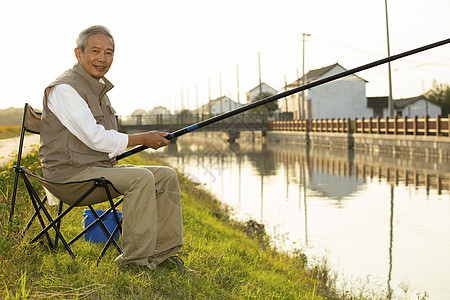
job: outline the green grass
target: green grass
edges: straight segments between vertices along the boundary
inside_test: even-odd
[[[195,275],[184,275],[174,270],[159,268],[155,270],[120,269],[112,262],[117,255],[116,249],[110,248],[97,267],[96,259],[103,245],[90,243],[81,240],[74,243],[72,247],[77,257],[74,261],[60,244],[56,249],[50,249],[42,238],[40,242],[32,244],[27,243],[38,229],[37,224],[20,240],[20,233],[32,211],[22,183],[20,187],[13,222],[8,221],[11,195],[14,178],[14,172],[10,165],[0,170],[0,296],[7,299],[40,298],[44,299],[329,299],[338,298],[331,288],[327,270],[319,267],[313,268],[306,268],[306,257],[302,254],[289,255],[278,252],[271,248],[263,227],[255,222],[239,223],[230,218],[227,208],[197,184],[190,181],[183,174],[179,173],[183,207],[185,243],[181,256],[188,267],[198,270]],[[81,231],[82,208],[77,208],[67,216],[63,224],[64,234],[69,235]],[[161,164],[142,153],[126,159],[123,163],[142,164]],[[23,164],[40,173],[40,166],[36,151],[27,156]]]
[[[19,136],[21,131],[21,126],[0,126],[0,139],[5,139]]]

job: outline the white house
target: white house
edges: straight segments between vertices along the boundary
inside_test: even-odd
[[[242,106],[242,105],[236,102],[225,96],[223,96],[216,99],[210,101],[206,104],[202,105],[199,109],[199,113],[202,114],[212,114],[214,115],[223,113],[237,108]]]
[[[262,82],[262,83],[253,88],[247,92],[246,93],[247,100],[247,104],[252,103],[255,99],[256,97],[262,93],[264,93],[271,96],[277,94],[278,92],[277,90],[273,88],[266,84],[267,83]]]
[[[393,99],[393,105],[394,115],[401,116],[399,117],[406,116],[410,118],[415,116],[422,117],[425,115],[432,117],[442,114],[442,110],[441,106],[433,101],[428,100],[422,95],[403,99]],[[367,97],[367,105],[372,111],[372,117],[376,117],[378,116],[382,117],[389,116],[388,103],[388,97],[386,96],[384,97]]]
[[[340,118],[368,117],[372,115],[372,110],[367,107],[366,91],[365,80],[353,74],[310,89],[304,92],[305,101],[302,101],[302,93],[293,94],[285,99],[279,100],[279,105],[281,112],[293,112],[296,119],[304,115],[307,119]],[[309,83],[318,80],[346,71],[347,70],[337,63],[322,68],[309,71],[305,76],[305,83]],[[303,77],[285,86],[284,90],[290,90],[303,84]]]
[[[146,111],[142,109],[135,110],[132,114],[132,116],[135,116],[137,124],[143,123],[148,124],[155,124],[164,120],[166,120],[170,118],[171,114],[169,110],[165,107],[161,106],[156,106],[158,107],[155,107],[150,110]]]

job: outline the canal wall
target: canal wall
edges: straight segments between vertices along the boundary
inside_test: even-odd
[[[450,137],[398,135],[374,134],[348,133],[337,133],[294,131],[269,131],[265,132],[259,131],[242,131],[236,141],[237,143],[254,144],[266,143],[299,146],[308,146],[314,148],[321,148],[330,149],[334,152],[341,150],[353,149],[355,153],[362,153],[362,155],[373,155],[377,156],[383,154],[394,157],[403,157],[410,158],[415,157],[440,163],[448,163],[450,160]],[[188,135],[192,138],[211,142],[215,140],[226,141],[230,141],[226,132],[199,132]]]
[[[279,131],[268,131],[266,134],[267,141],[285,144],[309,145],[311,147],[319,147],[349,149],[372,153],[381,153],[411,157],[430,157],[439,159],[441,161],[446,161],[450,160],[450,137],[422,136],[373,134],[345,133],[307,132]]]

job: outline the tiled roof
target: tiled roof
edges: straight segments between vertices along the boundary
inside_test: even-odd
[[[319,78],[334,68],[339,66],[340,67],[345,70],[347,70],[338,64],[340,63],[336,63],[331,65],[317,69],[311,70],[306,74],[305,75],[307,82],[308,83],[315,80]],[[291,88],[296,87],[302,85],[303,81],[303,76],[287,85],[287,88]]]
[[[259,84],[253,88],[248,91],[247,94],[250,93],[255,90],[259,89],[260,85],[261,85],[261,87],[263,86],[267,86],[265,87],[272,89],[276,94],[278,91],[270,86],[264,82],[261,82],[263,83]]]
[[[394,109],[402,109],[409,105],[413,104],[414,103],[419,100],[425,100],[426,98],[422,95],[413,97],[407,98],[397,99],[393,99]],[[382,96],[380,97],[367,97],[367,106],[370,108],[388,108],[388,97],[386,96]],[[439,104],[433,101],[429,100],[426,100],[429,102],[437,105],[440,106]]]

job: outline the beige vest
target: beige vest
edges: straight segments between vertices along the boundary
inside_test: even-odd
[[[67,129],[50,110],[47,105],[47,96],[52,87],[61,84],[67,84],[73,87],[81,97],[85,100],[89,107],[98,124],[103,125],[107,130],[112,129],[117,130],[117,122],[115,116],[115,112],[106,94],[113,86],[106,78],[102,78],[106,84],[103,84],[93,78],[77,63],[72,69],[65,72],[46,88],[43,101],[43,111],[41,123],[41,145],[39,151],[44,177],[48,180],[59,182],[65,181],[88,166],[112,167],[116,163],[115,159],[109,159],[108,154],[93,150],[87,146],[71,133]]]

